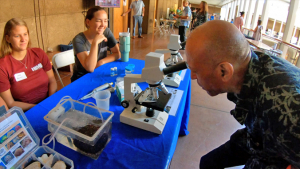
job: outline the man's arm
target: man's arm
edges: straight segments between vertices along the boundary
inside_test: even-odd
[[[143,6],[142,11],[142,16],[144,16],[144,14],[145,8]]]
[[[122,16],[124,16],[130,12],[131,12],[131,8],[130,7],[127,11],[122,14]]]

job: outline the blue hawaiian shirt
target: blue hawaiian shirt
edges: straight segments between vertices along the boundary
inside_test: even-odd
[[[248,69],[244,77],[243,85],[240,94],[228,93],[227,97],[236,104],[235,109],[231,110],[231,113],[238,122],[247,126],[243,129],[239,130],[230,137],[238,145],[246,150],[252,156],[245,165],[246,169],[250,168],[257,169],[284,169],[290,164],[296,167],[300,168],[300,69],[281,58],[264,54],[259,52],[252,52]]]

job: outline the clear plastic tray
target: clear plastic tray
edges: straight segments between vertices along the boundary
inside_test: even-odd
[[[54,166],[57,161],[64,161],[67,169],[73,169],[74,167],[73,161],[67,158],[50,148],[46,146],[42,146],[40,147],[39,147],[30,155],[15,169],[23,169],[29,165],[33,162],[38,161],[43,165],[42,169],[48,169]],[[38,160],[38,157],[40,157],[44,154],[48,154],[48,156],[52,154],[53,155],[53,159],[52,160],[48,160],[46,163],[42,163],[44,162]]]
[[[56,107],[51,110],[44,118],[48,123],[48,130],[53,133],[58,128],[61,123],[63,123],[61,127],[55,136],[58,142],[82,154],[90,157],[94,159],[98,158],[103,150],[109,142],[111,138],[111,131],[113,112],[109,111],[87,104],[71,99],[65,99],[59,103]]]
[[[40,139],[38,137],[21,109],[17,107],[13,107],[4,114],[0,114],[0,166],[4,166],[7,168],[11,168],[22,169],[26,167],[33,162],[38,161],[41,163],[42,169],[48,169],[52,167],[58,159],[65,162],[68,169],[73,169],[74,167],[73,161],[63,156],[57,152],[50,148],[46,146],[39,146]],[[53,155],[53,162],[48,164],[45,164],[37,159],[40,157],[44,154]]]

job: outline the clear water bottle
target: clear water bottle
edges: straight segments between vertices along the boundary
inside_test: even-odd
[[[115,76],[115,68],[111,68],[110,71],[110,75],[111,77]]]

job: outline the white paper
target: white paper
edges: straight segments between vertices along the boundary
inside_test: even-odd
[[[180,76],[182,81],[183,81],[187,70],[185,68],[183,71],[182,69]]]
[[[169,109],[169,115],[176,116],[178,107],[180,103],[183,93],[183,91],[181,90],[179,90],[175,88],[167,87],[167,88],[170,94],[171,92],[172,94],[172,95],[169,101],[166,106],[166,109]]]

